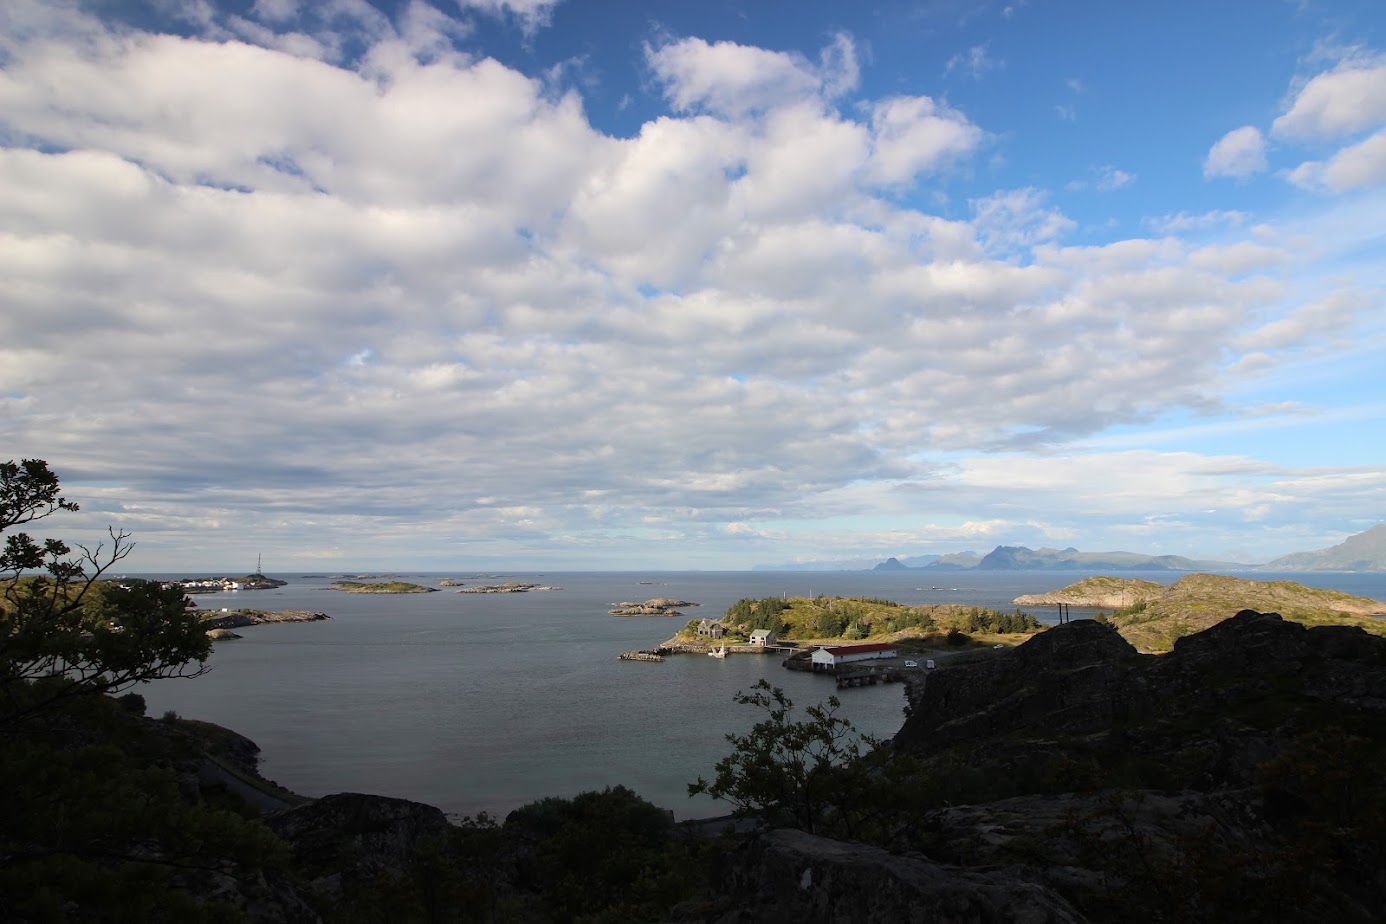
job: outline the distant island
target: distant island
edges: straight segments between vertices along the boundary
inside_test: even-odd
[[[473,587],[462,587],[457,593],[480,594],[522,593],[532,591],[555,591],[561,588],[534,583],[518,582],[507,582],[502,584],[486,585],[481,585]]]
[[[203,623],[209,636],[215,640],[237,639],[241,637],[231,629],[270,623],[318,621],[331,619],[327,614],[315,611],[292,610],[272,612],[242,608],[232,610],[208,611],[203,618]]]
[[[339,581],[332,584],[329,589],[344,592],[370,594],[404,594],[437,592],[437,588],[401,581],[373,582]]]
[[[287,585],[286,581],[267,577],[262,574],[257,573],[240,577],[211,577],[187,579],[170,582],[170,584],[180,586],[187,594],[214,593],[229,591],[268,589]]]
[[[615,616],[638,616],[643,615],[673,617],[681,616],[680,608],[700,606],[698,603],[667,598],[654,598],[641,603],[631,602],[622,602],[613,605],[608,614]]]
[[[1171,572],[1232,571],[1240,572],[1257,571],[1299,572],[1320,571],[1386,571],[1386,524],[1379,524],[1330,548],[1284,555],[1264,564],[1198,559],[1177,555],[1154,555],[1125,551],[1083,552],[1071,547],[1063,549],[1000,545],[984,555],[973,551],[936,555],[891,557],[883,561],[859,560],[826,561],[754,566],[754,571],[864,571],[887,572],[925,571],[1150,571]]]
[[[1147,581],[1106,576],[1088,578],[1057,591],[1035,595],[1023,595],[1012,601],[1019,606],[1067,605],[1112,610],[1110,616],[1102,615],[1137,649],[1144,652],[1170,651],[1179,638],[1198,633],[1246,609],[1278,612],[1284,619],[1310,626],[1325,625],[1357,626],[1373,634],[1386,636],[1386,603],[1333,590],[1311,588],[1292,581],[1254,581],[1227,575],[1191,574],[1168,586]]]

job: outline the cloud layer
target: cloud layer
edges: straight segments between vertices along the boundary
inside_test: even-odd
[[[70,8],[16,3],[4,24],[0,228],[0,418],[9,454],[45,457],[86,488],[92,523],[117,520],[170,560],[210,561],[226,550],[275,546],[293,560],[528,561],[558,565],[747,564],[738,542],[771,560],[833,545],[839,515],[982,520],[983,508],[1067,489],[1133,524],[1177,490],[1200,506],[1235,480],[1216,462],[1159,454],[1091,454],[1060,486],[1035,478],[1078,441],[1172,413],[1240,413],[1228,396],[1249,363],[1262,371],[1329,345],[1380,299],[1349,279],[1322,289],[1293,279],[1305,256],[1287,231],[1263,224],[1243,240],[1164,236],[1068,244],[1077,225],[1038,188],[999,189],[951,213],[926,204],[993,141],[987,129],[944,100],[921,94],[863,97],[853,39],[835,35],[817,57],[676,36],[645,46],[645,63],[669,109],[630,138],[603,134],[586,118],[582,97],[452,45],[469,25],[417,3],[393,24],[343,2],[352,32],[294,31],[306,11],[292,2],[259,0],[251,20],[210,19],[199,35],[155,34],[109,24]],[[1340,69],[1309,80],[1271,130],[1274,137],[1352,137],[1351,146],[1291,174],[1295,182],[1335,191],[1381,183],[1386,155],[1378,133],[1381,66]],[[1251,126],[1229,133],[1208,155],[1208,176],[1245,176],[1266,168],[1263,135]],[[539,29],[550,2],[465,4]],[[793,523],[819,523],[825,534],[792,546]],[[1133,177],[1104,167],[1094,185],[1119,190]],[[1034,517],[1018,510],[995,521],[1023,531]],[[1273,501],[1249,488],[1248,510]],[[1269,484],[1265,466],[1234,459]]]

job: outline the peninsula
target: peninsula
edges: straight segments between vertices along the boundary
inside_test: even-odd
[[[1191,574],[1168,586],[1148,581],[1105,576],[1088,578],[1051,593],[1018,596],[1013,602],[1019,606],[1067,605],[1111,610],[1110,621],[1130,643],[1143,652],[1170,651],[1176,639],[1202,631],[1246,609],[1279,613],[1284,619],[1307,625],[1355,625],[1373,634],[1386,636],[1386,602],[1350,595],[1340,591],[1311,588],[1292,581],[1259,581],[1214,574]]]
[[[240,577],[208,577],[173,581],[169,583],[180,587],[186,594],[213,593],[228,591],[268,589],[287,585],[286,581],[267,577],[262,574],[257,573]]]

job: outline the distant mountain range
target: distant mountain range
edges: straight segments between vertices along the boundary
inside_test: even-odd
[[[1380,524],[1364,532],[1350,537],[1342,543],[1329,548],[1315,551],[1296,553],[1280,557],[1262,567],[1266,570],[1301,571],[1369,571],[1386,570],[1386,524]]]
[[[926,555],[900,558],[892,557],[881,563],[866,559],[794,563],[790,565],[758,565],[752,570],[787,571],[962,571],[966,570],[1141,571],[1386,571],[1386,524],[1381,524],[1327,549],[1290,554],[1262,564],[1193,559],[1176,555],[1151,555],[1121,551],[1101,552],[1081,552],[1074,548],[1059,549],[1043,548],[1037,550],[1022,546],[999,546],[985,555],[971,551],[941,555]]]

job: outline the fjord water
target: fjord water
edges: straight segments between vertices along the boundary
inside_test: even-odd
[[[689,800],[685,787],[730,750],[724,734],[745,731],[760,716],[731,699],[764,676],[803,707],[838,693],[830,679],[782,669],[782,655],[672,656],[662,664],[617,661],[621,650],[653,647],[678,631],[685,618],[609,616],[615,602],[670,597],[702,604],[685,610],[685,617],[720,617],[737,598],[787,595],[872,596],[907,604],[956,603],[1010,610],[1015,596],[1058,589],[1086,575],[1074,572],[903,572],[546,573],[475,576],[459,573],[390,576],[429,586],[448,576],[472,586],[516,580],[562,588],[528,593],[367,595],[331,591],[326,576],[274,575],[290,583],[274,590],[198,595],[201,608],[305,609],[326,612],[332,621],[255,626],[237,630],[242,639],[216,643],[208,674],[194,679],[161,681],[141,688],[153,717],[167,711],[232,727],[261,746],[263,775],[309,797],[350,790],[426,801],[454,814],[504,813],[534,799],[623,784],[682,818],[719,814],[726,808],[708,799]],[[841,691],[842,714],[865,732],[889,738],[903,723],[903,688],[897,684]],[[1386,574],[1256,575],[1259,580],[1286,578],[1380,599],[1386,596]],[[1144,573],[1132,576],[1169,583],[1180,574]],[[1053,613],[1038,607],[1030,612],[1049,622]]]

